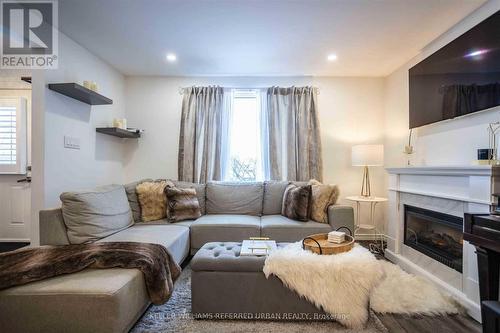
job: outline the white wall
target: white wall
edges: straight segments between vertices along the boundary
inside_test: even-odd
[[[177,179],[177,156],[182,98],[178,88],[194,85],[219,85],[227,87],[257,88],[275,85],[286,86],[313,85],[319,87],[318,105],[322,138],[325,182],[339,184],[341,192],[341,203],[345,196],[359,194],[362,176],[362,168],[351,167],[351,146],[360,143],[383,143],[384,118],[383,113],[383,79],[379,78],[294,77],[126,77],[126,115],[129,126],[145,129],[145,133],[139,140],[127,142],[125,150],[125,181],[133,181],[144,177]],[[372,168],[372,190],[375,195],[384,194],[383,179],[384,172],[382,168]]]
[[[414,132],[415,156],[411,158],[414,165],[470,165],[476,158],[478,148],[488,148],[488,142],[487,127],[488,123],[500,120],[500,106],[486,111],[460,118],[429,125],[419,128]],[[384,91],[385,109],[385,138],[386,166],[400,166],[406,163],[405,155],[402,153],[408,137],[409,117],[408,69],[433,53],[500,9],[500,0],[491,0],[423,49],[421,53],[412,59],[386,78]]]
[[[99,185],[123,182],[123,143],[121,139],[96,133],[95,128],[111,125],[113,117],[123,117],[125,113],[124,92],[124,77],[116,70],[61,33],[59,37],[59,66],[58,70],[34,71],[33,78],[33,200],[33,212],[35,221],[34,236],[38,239],[37,213],[39,209],[60,206],[59,194],[64,191],[90,188]],[[98,82],[100,93],[114,100],[112,105],[91,106],[48,89],[47,83],[77,82],[81,84],[85,80]],[[81,149],[77,150],[64,148],[64,135],[80,138]]]

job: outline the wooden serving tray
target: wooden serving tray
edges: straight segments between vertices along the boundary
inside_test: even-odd
[[[346,252],[352,249],[354,245],[354,237],[345,234],[345,241],[339,244],[328,242],[328,233],[322,233],[318,234],[311,235],[303,239],[303,248],[311,251],[315,253],[325,255],[336,254]]]

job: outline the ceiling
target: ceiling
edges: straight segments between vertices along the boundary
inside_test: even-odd
[[[228,0],[175,0],[59,0],[59,23],[61,31],[126,75],[162,75],[181,76],[214,75],[251,76],[263,75],[276,76],[314,75],[321,76],[386,76],[414,56],[426,45],[481,5],[486,0],[252,0],[248,1]],[[177,54],[177,61],[170,63],[165,58],[168,52]],[[333,62],[326,61],[327,55],[334,52],[339,58]]]

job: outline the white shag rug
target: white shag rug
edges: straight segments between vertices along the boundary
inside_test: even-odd
[[[276,250],[267,257],[264,268],[265,276],[276,275],[289,288],[324,310],[337,318],[339,322],[350,328],[363,328],[368,318],[370,305],[374,311],[384,313],[413,314],[449,314],[459,312],[453,300],[441,294],[435,286],[423,279],[412,275],[405,272],[395,265],[375,258],[367,249],[357,244],[350,252],[329,256],[322,256],[302,249],[301,243],[297,242]]]
[[[452,298],[440,292],[435,285],[422,278],[403,271],[400,267],[389,262],[380,260],[380,264],[383,268],[385,277],[373,290],[370,297],[370,307],[376,312],[381,313],[404,314],[439,315],[450,314],[456,314],[460,311],[459,307]]]

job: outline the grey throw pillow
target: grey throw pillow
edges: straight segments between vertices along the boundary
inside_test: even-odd
[[[309,220],[311,197],[312,189],[310,185],[300,186],[293,184],[289,184],[285,190],[283,197],[282,212],[280,214],[291,219],[307,222]]]
[[[67,233],[70,243],[77,244],[93,242],[127,228],[133,224],[133,220],[131,211],[124,187],[121,185],[110,185],[108,186],[100,187],[93,190],[77,192],[66,192],[61,194],[62,208],[63,219],[67,229]]]

